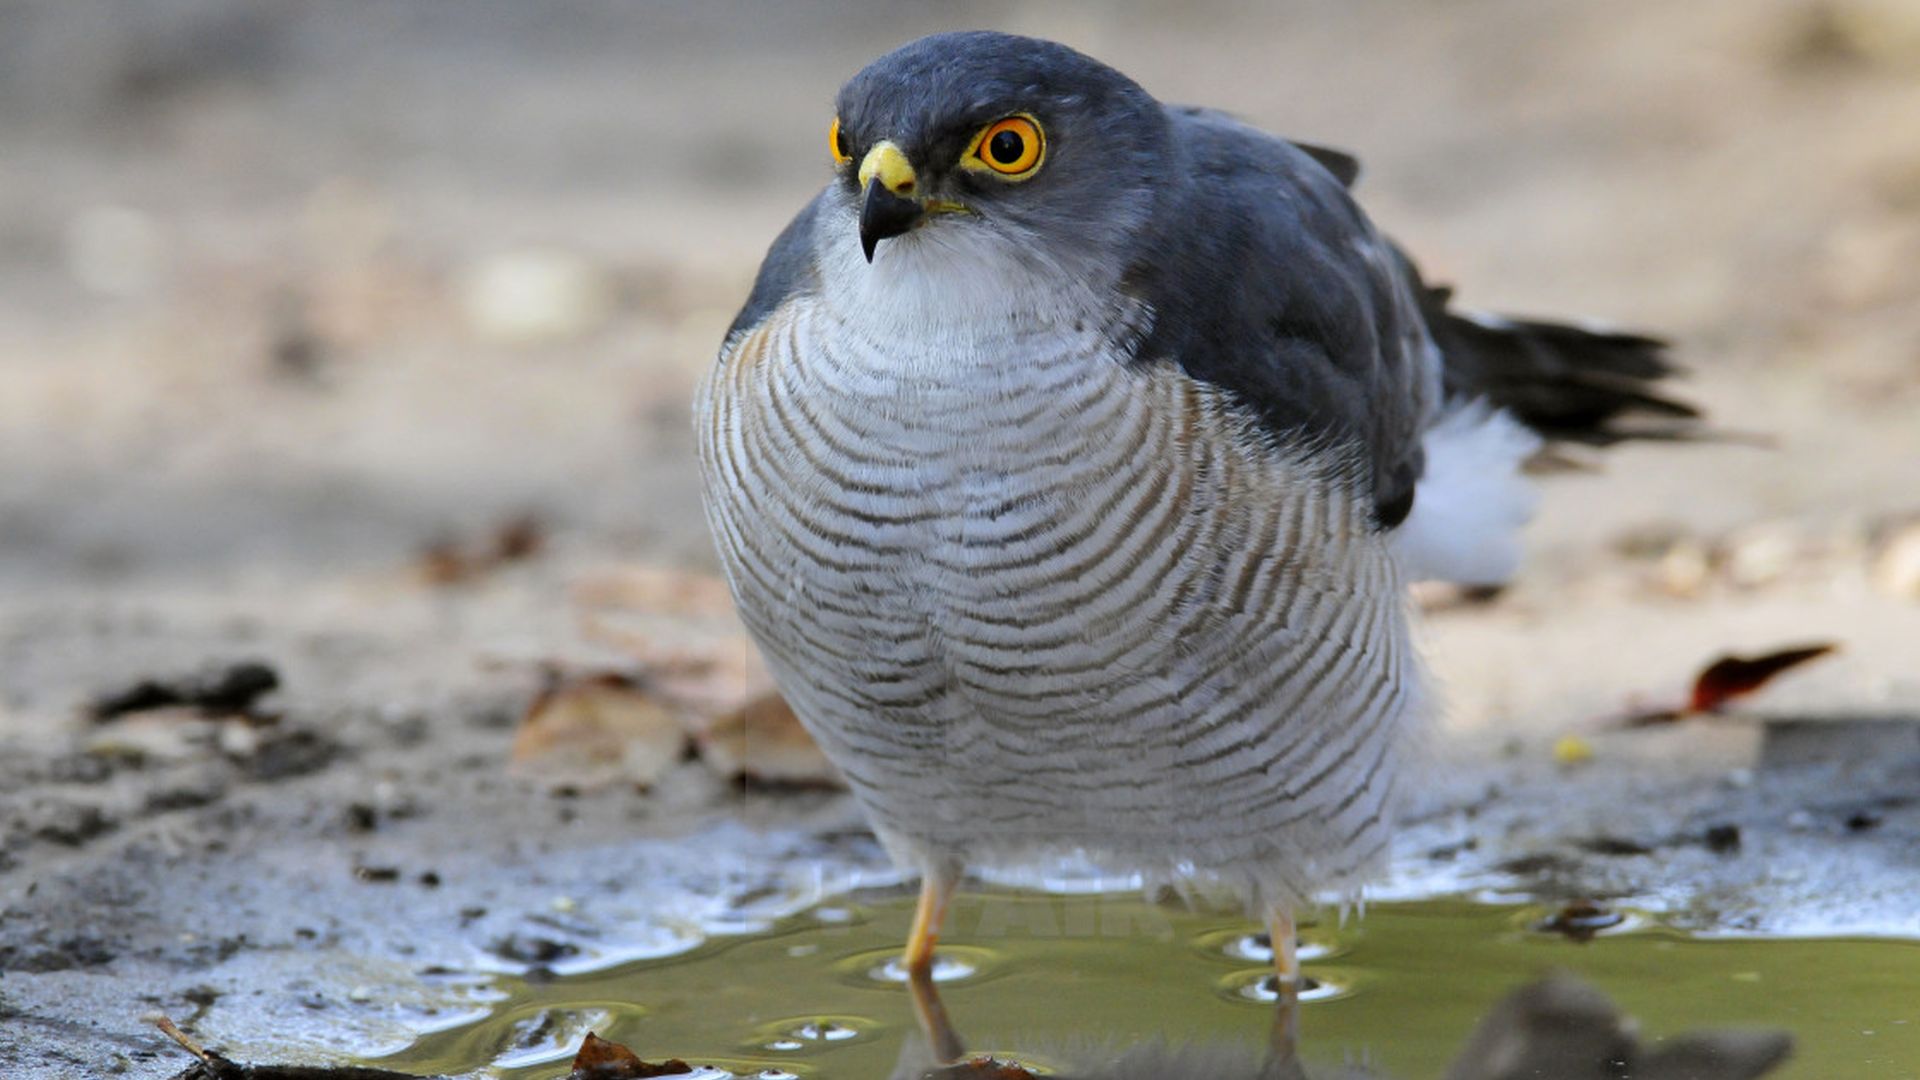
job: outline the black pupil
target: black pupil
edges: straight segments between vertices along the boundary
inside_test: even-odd
[[[1025,140],[1017,133],[1010,130],[1004,130],[992,136],[988,148],[990,157],[996,162],[1005,165],[1011,165],[1019,161],[1025,151]]]
[[[847,158],[851,156],[851,152],[847,137],[843,130],[836,130],[835,135],[835,143],[836,149],[840,157]]]

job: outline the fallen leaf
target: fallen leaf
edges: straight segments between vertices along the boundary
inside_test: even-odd
[[[416,570],[429,585],[446,586],[469,582],[511,563],[526,560],[539,554],[546,546],[546,527],[535,514],[522,513],[504,519],[492,527],[483,543],[471,547],[455,538],[443,537],[430,542],[422,548],[415,560]]]
[[[716,577],[657,567],[633,567],[593,576],[577,585],[572,593],[584,638],[630,655],[659,689],[703,717],[716,717],[738,709],[772,687],[772,679],[736,614],[726,582]]]
[[[1839,644],[1830,642],[1785,649],[1755,657],[1724,656],[1708,664],[1697,676],[1686,701],[1660,705],[1632,705],[1625,715],[1611,721],[1611,725],[1630,729],[1666,725],[1697,715],[1717,712],[1730,702],[1754,693],[1784,671],[1836,651]]]
[[[568,1080],[639,1080],[643,1078],[690,1074],[695,1070],[681,1059],[672,1059],[659,1063],[645,1062],[623,1045],[599,1038],[589,1031],[574,1059]]]
[[[770,692],[713,721],[695,740],[702,760],[723,777],[751,784],[809,788],[842,788],[845,782],[780,695]]]
[[[648,786],[684,757],[689,740],[676,710],[642,681],[621,673],[597,672],[583,675],[558,676],[532,701],[523,717],[511,751],[512,761],[523,771],[558,775],[577,788],[621,780]]]
[[[1833,652],[1839,647],[1834,643],[1821,643],[1781,650],[1756,657],[1726,656],[1711,663],[1696,677],[1687,710],[1698,713],[1717,711],[1729,702],[1757,691],[1782,672]]]
[[[730,592],[724,579],[711,575],[695,574],[672,568],[653,566],[632,566],[600,574],[582,582],[574,591],[574,601],[588,607],[684,616],[732,618],[734,609]]]

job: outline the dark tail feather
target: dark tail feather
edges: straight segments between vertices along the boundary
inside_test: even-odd
[[[1666,343],[1649,336],[1556,323],[1461,314],[1447,309],[1451,289],[1422,286],[1422,306],[1430,332],[1444,359],[1444,385],[1449,396],[1483,397],[1506,409],[1548,439],[1604,446],[1628,439],[1685,440],[1703,436],[1697,408],[1665,395],[1661,383],[1679,371],[1666,357]]]

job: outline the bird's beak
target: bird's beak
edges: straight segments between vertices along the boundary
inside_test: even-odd
[[[858,175],[864,189],[863,202],[860,217],[860,234],[864,254],[870,263],[879,241],[901,235],[913,227],[923,216],[925,208],[917,196],[917,176],[905,154],[892,141],[881,141],[873,146],[861,163]]]
[[[916,200],[897,196],[887,190],[877,178],[869,181],[865,189],[860,219],[860,238],[865,256],[870,263],[879,241],[901,235],[911,229],[923,216],[923,206]]]

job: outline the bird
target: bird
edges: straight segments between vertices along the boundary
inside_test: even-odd
[[[1163,103],[1117,69],[1059,43],[984,30],[924,36],[874,60],[840,88],[827,126],[826,183],[778,235],[695,395],[694,424],[706,516],[740,615],[793,711],[840,771],[882,845],[922,886],[903,961],[915,977],[930,971],[952,894],[967,870],[1072,859],[1237,897],[1270,928],[1278,983],[1296,986],[1295,917],[1319,895],[1355,896],[1380,876],[1433,703],[1410,627],[1408,585],[1431,580],[1495,587],[1513,576],[1535,495],[1524,465],[1547,445],[1676,436],[1699,415],[1662,388],[1676,370],[1661,340],[1600,325],[1500,317],[1459,309],[1357,205],[1352,155],[1268,134],[1217,110]]]

